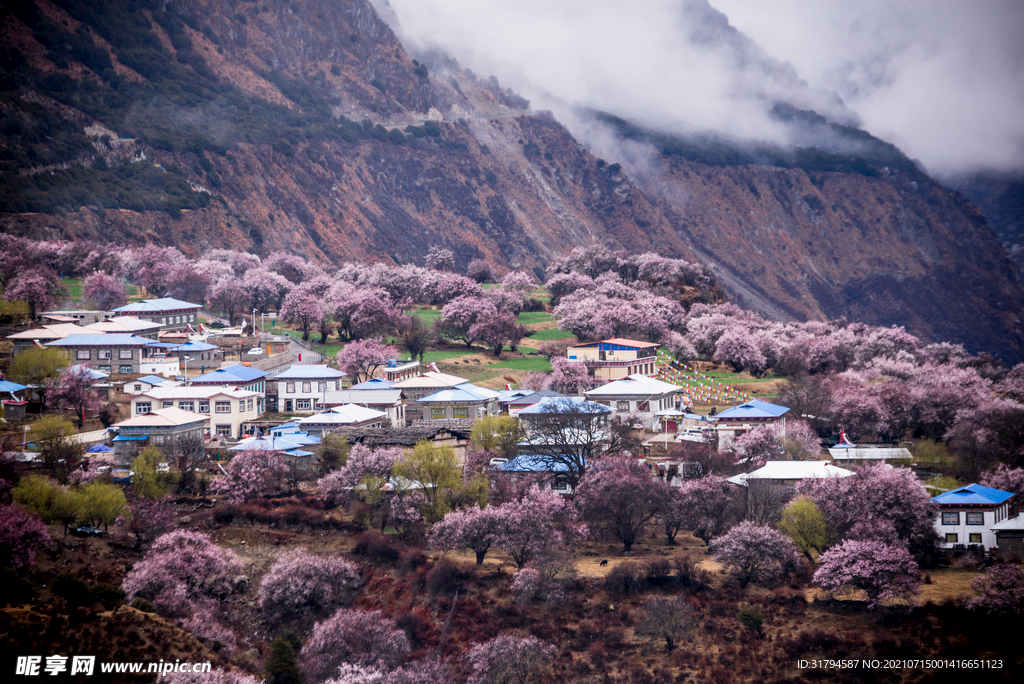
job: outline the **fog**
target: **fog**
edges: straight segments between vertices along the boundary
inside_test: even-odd
[[[482,76],[492,75],[530,100],[535,109],[550,109],[590,144],[600,143],[600,134],[579,114],[586,109],[603,110],[652,128],[683,134],[713,132],[740,140],[808,144],[807,132],[789,128],[770,115],[776,101],[815,110],[833,121],[857,125],[898,146],[938,176],[982,169],[1024,168],[1024,4],[1017,0],[849,0],[839,3],[804,0],[711,0],[645,0],[639,3],[616,0],[400,0],[374,0],[382,14],[413,54],[441,50]]]

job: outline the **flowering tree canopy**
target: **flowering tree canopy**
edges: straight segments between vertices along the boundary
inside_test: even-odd
[[[339,365],[342,370],[355,380],[371,378],[377,369],[386,365],[389,360],[398,359],[398,350],[375,339],[356,340],[348,344],[337,354]]]
[[[589,470],[576,491],[576,500],[584,517],[612,536],[622,541],[626,553],[630,552],[633,545],[647,523],[664,510],[673,492],[667,483],[653,478],[645,463],[626,457],[616,457],[603,460],[600,466]]]
[[[283,482],[288,470],[279,452],[249,449],[237,453],[227,467],[227,476],[214,482],[210,489],[215,493],[225,494],[229,502],[238,503],[274,494],[281,490]]]
[[[991,566],[986,573],[971,580],[971,587],[978,594],[967,602],[969,608],[986,612],[999,616],[1018,618],[1024,615],[1024,568],[1018,563],[1003,562]]]
[[[732,487],[725,478],[710,474],[701,478],[684,481],[679,489],[674,494],[674,498],[679,500],[674,505],[688,512],[683,525],[683,529],[691,529],[697,537],[706,542],[725,533],[732,525],[736,516]]]
[[[303,330],[303,340],[308,340],[310,328],[317,326],[325,315],[322,297],[306,289],[295,288],[286,295],[281,310],[281,315],[284,321],[298,325]]]
[[[355,564],[341,557],[326,557],[313,554],[303,549],[296,549],[278,558],[261,581],[258,593],[260,607],[272,620],[296,614],[305,609],[316,611],[348,599],[361,584],[360,574]]]
[[[769,527],[758,526],[748,521],[744,521],[725,534],[711,540],[709,547],[716,561],[732,567],[735,574],[743,585],[752,582],[763,585],[774,584],[786,576],[800,564],[800,557],[791,539],[785,535]]]
[[[537,287],[535,279],[529,274],[523,271],[511,271],[502,280],[502,289],[509,290],[515,290],[528,291]]]
[[[453,251],[449,249],[434,245],[429,248],[426,258],[426,267],[441,271],[449,271],[453,270],[455,263]]]
[[[447,513],[444,518],[433,526],[428,537],[428,542],[432,547],[450,550],[470,549],[475,553],[477,565],[482,564],[487,552],[502,530],[505,522],[501,513],[494,507],[483,508],[469,507]]]
[[[904,546],[888,544],[879,540],[848,540],[821,555],[820,560],[821,565],[814,575],[814,582],[822,586],[827,592],[836,593],[846,588],[861,589],[867,594],[868,607],[874,609],[882,599],[910,599],[915,593],[920,582],[917,564],[908,550]]]
[[[93,387],[93,380],[90,374],[81,367],[72,366],[65,369],[47,384],[46,401],[48,407],[55,407],[62,410],[69,409],[73,411],[80,427],[84,424],[86,412],[98,410],[100,401]]]
[[[5,284],[3,298],[9,301],[24,301],[29,305],[31,318],[35,318],[38,311],[54,306],[65,294],[64,289],[57,274],[48,268],[32,268],[17,272],[9,278]]]
[[[128,293],[123,279],[101,271],[97,271],[87,276],[84,280],[82,286],[82,295],[84,299],[95,302],[100,309],[108,311],[128,303]]]
[[[456,298],[444,306],[439,324],[444,335],[453,339],[463,339],[468,347],[477,339],[473,334],[482,332],[480,328],[473,329],[478,322],[485,322],[498,316],[497,309],[491,300],[483,297],[462,295]]]
[[[578,514],[574,505],[559,495],[552,492],[545,492],[534,486],[520,500],[510,501],[494,508],[494,513],[497,517],[499,529],[495,537],[494,544],[508,553],[520,568],[539,556],[551,553],[561,547],[574,544],[588,536],[587,526],[577,523]]]
[[[486,642],[473,645],[465,656],[466,664],[471,673],[467,683],[472,684],[507,684],[518,683],[525,684],[533,680],[542,678],[557,650],[555,646],[543,642],[533,636],[522,637],[506,632]]]
[[[312,633],[300,652],[300,664],[307,681],[317,684],[331,678],[344,663],[367,667],[394,668],[410,651],[409,643],[404,633],[394,622],[379,611],[367,611],[340,609],[331,617],[315,625]]]
[[[15,570],[21,570],[31,565],[34,561],[36,551],[51,540],[45,523],[16,504],[0,506],[0,553],[2,557],[0,565],[6,565]]]

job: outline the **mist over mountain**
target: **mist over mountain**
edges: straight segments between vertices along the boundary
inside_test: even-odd
[[[926,339],[949,339],[1014,360],[1024,358],[1024,296],[1018,271],[977,208],[924,173],[928,163],[863,130],[861,114],[834,92],[802,78],[795,66],[768,53],[705,1],[653,2],[626,13],[622,3],[491,3],[370,3],[365,0],[130,2],[126,0],[37,0],[3,7],[0,106],[5,143],[0,154],[0,229],[37,238],[99,238],[117,242],[172,244],[193,255],[212,247],[291,252],[323,261],[374,260],[421,263],[432,244],[453,249],[460,267],[481,256],[505,268],[543,269],[550,260],[576,246],[593,245],[702,260],[712,266],[733,298],[772,317],[801,319],[846,316],[870,323],[902,325]]]

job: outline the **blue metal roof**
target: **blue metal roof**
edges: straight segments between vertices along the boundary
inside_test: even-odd
[[[190,342],[178,345],[172,345],[171,348],[174,351],[205,351],[221,348],[215,345],[200,341],[190,341]]]
[[[604,405],[588,401],[581,397],[544,397],[539,402],[520,411],[517,415],[539,415],[552,413],[571,412],[600,413],[611,413],[612,409]]]
[[[12,393],[21,391],[28,388],[26,386],[13,382],[5,380],[0,380],[0,393]]]
[[[721,419],[748,418],[769,418],[781,416],[791,410],[787,407],[754,399],[738,406],[727,409],[717,414],[717,418]]]
[[[164,382],[168,381],[168,378],[152,375],[148,375],[131,382],[143,382],[152,385],[157,385]]]
[[[944,505],[995,505],[1000,504],[1012,497],[1014,493],[983,486],[978,484],[971,484],[966,486],[945,492],[931,499],[933,503]]]
[[[396,383],[392,381],[382,378],[373,378],[371,379],[350,387],[349,389],[354,390],[377,389],[385,389],[393,387]]]
[[[498,392],[487,388],[479,387],[469,383],[464,383],[457,386],[441,390],[418,400],[424,403],[473,402],[487,401],[498,396]]]
[[[119,435],[114,437],[112,441],[141,441],[147,439],[149,435]]]
[[[511,472],[569,472],[569,468],[566,463],[558,462],[552,462],[550,458],[545,456],[526,454],[522,454],[506,462],[488,468],[488,470],[494,471]]]
[[[190,380],[190,384],[204,383],[215,384],[229,384],[246,383],[266,378],[267,372],[254,368],[240,365],[236,365],[210,372],[199,376]]]
[[[194,308],[199,309],[200,305],[187,302],[173,298],[159,298],[157,299],[149,299],[137,302],[133,302],[123,306],[112,309],[113,312],[128,314],[133,313],[157,313],[165,311],[171,311]]]

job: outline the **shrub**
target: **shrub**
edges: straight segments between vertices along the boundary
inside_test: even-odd
[[[130,605],[140,611],[148,613],[156,613],[157,611],[156,606],[151,602],[140,597],[135,597],[132,601]]]
[[[344,558],[317,556],[299,548],[282,556],[273,564],[261,582],[259,589],[259,603],[262,610],[274,620],[307,609],[318,610],[350,597],[361,584],[361,578],[355,565]]]
[[[607,574],[603,582],[604,590],[625,595],[641,593],[646,587],[643,571],[637,563],[631,562],[626,562],[617,565]]]
[[[458,565],[448,560],[441,560],[428,571],[426,578],[426,589],[431,597],[450,594],[461,588],[465,580],[471,576]]]
[[[408,612],[403,614],[396,619],[396,625],[404,631],[413,649],[417,649],[424,645],[433,628],[432,624],[429,620],[418,613],[412,612]]]
[[[738,619],[745,628],[752,632],[761,633],[764,619],[761,607],[758,605],[750,604],[741,606],[738,612]]]
[[[371,561],[387,563],[396,562],[401,556],[400,550],[395,547],[384,534],[374,531],[367,531],[357,536],[355,545],[352,553],[366,558]]]
[[[307,681],[318,683],[330,678],[343,663],[372,667],[392,668],[409,653],[409,642],[395,622],[379,611],[365,611],[341,609],[330,618],[317,624],[301,651],[300,662]]]

